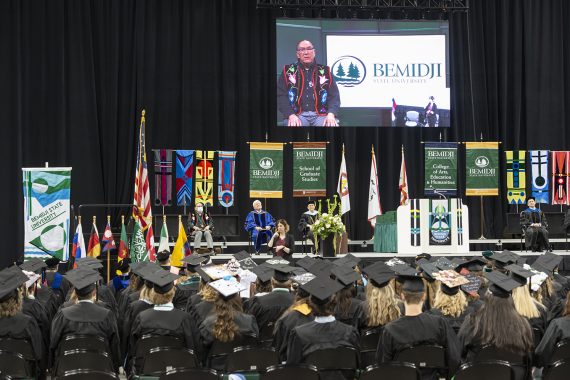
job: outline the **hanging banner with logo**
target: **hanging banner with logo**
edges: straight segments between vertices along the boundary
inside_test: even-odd
[[[168,149],[153,149],[154,155],[155,187],[155,197],[154,202],[156,206],[172,206],[172,150]]]
[[[451,199],[429,199],[429,245],[451,245]]]
[[[552,180],[553,184],[552,199],[552,204],[566,205],[570,204],[568,179],[570,159],[570,152],[566,151],[552,151]]]
[[[326,142],[293,142],[293,197],[326,197]]]
[[[507,181],[507,199],[509,204],[524,204],[526,199],[526,178],[525,159],[526,151],[505,151],[506,159],[506,166],[507,173],[506,177]]]
[[[72,167],[64,168],[23,168],[24,220],[25,227],[24,254],[25,259],[34,257],[43,258],[55,257],[63,261],[67,261],[69,256],[69,236],[70,204],[70,184]]]
[[[549,203],[549,188],[548,163],[549,159],[547,150],[534,150],[530,151],[531,163],[531,172],[532,182],[531,186],[532,192],[532,196],[535,197],[536,203]]]
[[[498,142],[466,142],[466,196],[498,196]]]
[[[410,202],[411,222],[410,226],[411,226],[410,234],[411,240],[411,246],[421,246],[421,240],[420,217],[420,199],[411,199]]]
[[[208,151],[196,150],[196,166],[195,191],[196,189],[195,198],[195,203],[201,202],[206,206],[213,206],[213,202],[214,184],[213,186],[214,171],[213,160],[215,151]]]
[[[191,206],[192,196],[194,165],[194,150],[176,150],[176,183],[177,205],[180,206]]]
[[[221,206],[227,208],[232,206],[234,202],[235,169],[236,157],[237,151],[219,151],[218,154],[219,165],[218,184],[218,200]]]
[[[425,167],[424,176],[425,181],[424,192],[425,195],[432,195],[437,192],[449,196],[455,196],[457,193],[457,143],[453,142],[426,142],[424,146]]]
[[[250,198],[282,198],[283,166],[283,143],[270,143],[250,142],[250,168],[249,172]]]

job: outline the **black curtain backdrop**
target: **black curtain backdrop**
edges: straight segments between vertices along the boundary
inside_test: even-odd
[[[569,136],[567,130],[570,102],[570,3],[565,0],[473,0],[469,13],[450,16],[451,39],[452,128],[448,130],[369,128],[322,130],[291,129],[274,127],[275,99],[274,13],[256,9],[254,0],[4,0],[0,2],[0,108],[2,135],[0,145],[4,163],[0,228],[5,237],[4,251],[0,256],[0,268],[21,257],[23,237],[22,167],[51,166],[72,166],[72,204],[107,203],[132,203],[137,128],[141,109],[147,109],[147,154],[152,165],[151,148],[172,148],[237,150],[236,203],[229,213],[244,216],[252,208],[248,193],[249,141],[280,141],[328,141],[328,196],[335,192],[341,156],[341,144],[345,143],[352,208],[348,222],[350,239],[366,240],[374,233],[366,221],[371,144],[375,144],[379,170],[382,209],[395,210],[399,201],[398,183],[401,145],[405,147],[411,197],[423,197],[423,153],[421,141],[438,141],[440,132],[446,141],[475,141],[482,135],[486,141],[502,141],[501,149],[568,149]],[[306,199],[293,199],[291,176],[285,175],[283,200],[268,200],[265,206],[276,217],[283,217],[295,226]],[[501,236],[507,210],[503,173],[500,196],[485,199],[485,234],[489,237]],[[479,198],[463,198],[470,209],[471,237],[479,237]],[[464,194],[463,151],[460,147],[460,193]],[[291,146],[285,148],[285,172],[291,171]],[[116,209],[112,214],[115,227],[120,223]],[[180,213],[178,208],[167,208],[167,213]],[[90,230],[84,219],[84,230]]]

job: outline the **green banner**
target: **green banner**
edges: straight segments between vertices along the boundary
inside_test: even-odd
[[[498,154],[498,142],[466,142],[466,196],[498,196],[499,159]]]
[[[424,148],[425,164],[424,179],[425,183],[424,190],[424,195],[431,195],[437,192],[449,196],[455,196],[457,193],[457,143],[453,142],[426,142]]]
[[[326,143],[322,142],[293,142],[293,197],[326,197]]]
[[[250,174],[249,178],[250,192],[250,198],[282,198],[283,168],[283,143],[264,143],[252,142],[250,145]]]

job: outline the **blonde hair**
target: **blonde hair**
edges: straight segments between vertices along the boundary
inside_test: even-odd
[[[277,222],[276,226],[278,226],[280,224],[284,226],[285,233],[288,233],[290,229],[290,227],[286,220],[282,219],[279,219]]]
[[[140,300],[148,300],[150,301],[153,292],[152,289],[145,285],[144,285],[140,292],[139,299]]]
[[[75,289],[73,289],[71,293],[68,301],[72,303],[72,304],[76,304],[77,303],[79,299]]]
[[[149,291],[148,296],[148,300],[154,304],[155,305],[161,305],[166,304],[172,301],[175,292],[175,288],[173,287],[167,292],[163,294],[157,293],[157,292],[153,290]]]
[[[202,300],[209,302],[214,302],[218,297],[218,293],[215,289],[210,286],[204,286],[200,292],[198,292],[202,295]]]
[[[16,297],[12,297],[0,303],[0,318],[8,317],[12,317],[19,313],[22,309],[23,297],[22,289],[18,288]]]
[[[437,292],[435,298],[433,307],[440,310],[443,315],[457,318],[464,312],[468,305],[467,299],[464,294],[460,291],[454,295],[449,295],[444,293],[440,288]]]
[[[529,290],[527,286],[520,286],[512,290],[512,297],[514,302],[515,308],[518,314],[529,319],[534,318],[540,317],[540,312],[539,308],[541,309],[544,307],[540,303],[531,297]]]
[[[426,289],[426,296],[429,301],[429,304],[430,308],[436,307],[435,306],[435,300],[440,289],[440,282],[438,281],[428,281],[425,279],[423,279],[424,284]]]
[[[401,315],[400,309],[398,306],[398,301],[395,296],[395,292],[391,284],[385,286],[380,288],[369,283],[365,288],[366,294],[366,307],[368,315],[367,323],[369,328],[370,327],[382,326],[394,320],[398,319]]]

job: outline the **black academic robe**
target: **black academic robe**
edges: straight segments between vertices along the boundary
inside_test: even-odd
[[[559,285],[556,290],[558,296],[563,299],[566,299],[567,294],[570,289],[570,281],[566,277],[561,275],[558,273],[554,273],[553,276],[553,283]]]
[[[63,303],[64,300],[62,295],[61,290],[58,289],[55,291],[48,287],[38,287],[36,291],[35,297],[44,307],[47,313],[49,321],[51,321]]]
[[[249,305],[247,312],[255,317],[258,326],[260,330],[262,329],[270,323],[273,323],[278,320],[285,311],[291,306],[294,301],[294,296],[292,292],[281,290],[275,290],[270,293],[260,296],[252,298]]]
[[[202,301],[202,296],[200,293],[196,293],[189,298],[186,307],[186,312],[190,313],[197,304]]]
[[[100,336],[104,338],[108,345],[110,357],[112,358],[116,370],[118,370],[120,363],[120,358],[119,334],[115,316],[110,310],[91,302],[80,302],[76,304],[60,309],[52,321],[51,332],[50,356],[53,360],[57,352],[57,348],[60,342],[65,336],[75,334],[91,335]]]
[[[552,363],[550,360],[558,342],[562,340],[570,338],[570,316],[567,316],[559,318],[553,320],[548,327],[542,339],[535,350],[535,361],[534,365],[538,367],[542,367]]]
[[[460,344],[456,334],[448,322],[443,318],[436,315],[426,313],[422,313],[416,316],[404,316],[387,324],[383,330],[382,336],[379,342],[376,355],[377,361],[382,362],[390,362],[396,359],[397,353],[408,347],[424,344],[432,344],[439,345],[445,348],[448,366],[449,370],[449,374],[454,374],[459,366],[460,358]],[[421,370],[422,374],[422,379],[437,379],[438,377],[436,372],[429,370]]]
[[[430,309],[427,313],[439,316],[447,320],[447,321],[457,335],[466,317],[478,309],[476,308],[482,306],[478,304],[474,305],[469,303],[465,310],[457,317],[446,315],[443,314],[440,309],[434,308]]]
[[[331,322],[317,322],[316,320],[294,328],[289,337],[287,353],[287,364],[296,364],[303,363],[305,358],[313,352],[322,349],[341,347],[354,347],[358,352],[359,348],[359,335],[356,328],[335,320]],[[353,376],[346,377],[342,372],[331,371],[326,373],[321,373],[321,379],[351,379]]]
[[[527,318],[530,324],[533,331],[534,341],[534,346],[536,347],[542,339],[548,324],[548,313],[546,308],[539,306],[540,316],[536,318]]]
[[[50,333],[51,321],[49,320],[47,312],[44,306],[37,299],[23,298],[22,311],[24,314],[34,318],[37,324],[42,336],[42,352],[47,353],[49,349],[50,339]],[[44,355],[42,359],[41,368],[47,368],[47,355]]]
[[[529,208],[520,213],[520,223],[521,227],[525,232],[525,245],[527,249],[530,248],[534,250],[548,249],[550,248],[548,236],[548,223],[544,214],[541,210],[537,209],[532,210]],[[531,227],[529,226],[534,223],[540,223],[541,227]]]
[[[301,215],[298,225],[298,229],[304,239],[310,239],[315,245],[315,238],[313,232],[309,227],[309,225],[313,225],[319,217],[319,213],[311,214],[306,212]]]
[[[353,326],[358,329],[363,323],[364,318],[366,313],[364,309],[365,303],[357,298],[350,298],[350,305],[347,312],[342,315],[338,307],[335,310],[335,318],[339,321],[346,324]]]
[[[190,297],[198,292],[200,280],[200,277],[194,276],[195,277],[190,277],[185,281],[176,285],[175,288],[175,294],[173,300],[174,307],[180,310],[186,310],[186,306]]]
[[[53,271],[46,271],[45,277],[48,287],[52,288],[55,291],[60,288],[61,292],[62,298],[61,303],[66,299],[70,289],[71,289],[71,283],[64,276],[57,272]]]
[[[308,308],[302,308],[299,310],[293,310],[285,314],[275,323],[273,341],[272,345],[278,352],[280,357],[280,361],[286,361],[287,357],[287,346],[291,332],[294,328],[314,320],[314,317]]]
[[[128,343],[129,345],[129,336],[130,336],[133,323],[137,316],[142,312],[149,309],[153,308],[154,305],[150,303],[143,300],[137,300],[129,305],[126,313],[122,321],[123,324],[120,326],[121,348],[121,357],[124,358],[128,354],[129,350]]]
[[[45,363],[45,360],[41,360],[45,357],[45,352],[41,350],[43,346],[42,341],[42,335],[38,326],[34,318],[28,315],[22,313],[18,313],[11,317],[0,317],[0,338],[6,338],[26,340],[32,345],[35,358],[40,366],[40,373],[46,368],[42,368],[42,363]]]
[[[193,318],[197,327],[209,316],[213,313],[214,309],[214,302],[208,301],[203,300],[194,306],[189,313]]]
[[[117,318],[118,314],[118,307],[117,302],[113,293],[110,287],[106,285],[99,285],[97,288],[97,294],[98,300],[102,301],[109,306],[109,309],[114,313]]]

